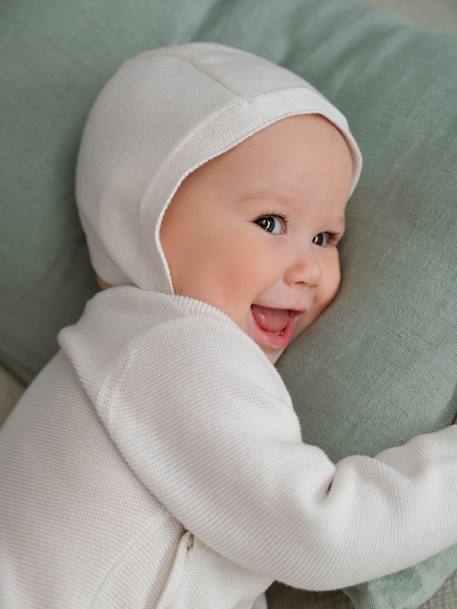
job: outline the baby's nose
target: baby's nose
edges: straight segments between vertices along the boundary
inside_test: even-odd
[[[321,265],[318,257],[314,250],[315,246],[311,245],[311,247],[306,248],[306,251],[297,256],[287,270],[285,278],[286,282],[292,284],[300,283],[301,284],[312,287],[319,285],[321,279],[322,273]]]

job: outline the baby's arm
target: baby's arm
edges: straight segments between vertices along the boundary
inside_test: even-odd
[[[210,548],[241,565],[297,588],[324,590],[348,586],[406,568],[457,542],[457,427],[453,425],[436,432],[415,436],[403,446],[384,450],[375,457],[349,456],[334,464],[319,447],[303,443],[297,416],[289,403],[256,383],[247,365],[254,356],[249,345],[235,338],[224,321],[193,315],[154,328],[130,349],[128,366],[111,372],[100,392],[96,407],[119,450],[141,481],[182,524]]]

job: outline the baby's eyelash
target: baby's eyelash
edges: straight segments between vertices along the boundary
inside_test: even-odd
[[[289,216],[279,214],[275,212],[268,212],[264,214],[260,217],[276,216],[281,218],[286,221],[289,219]]]

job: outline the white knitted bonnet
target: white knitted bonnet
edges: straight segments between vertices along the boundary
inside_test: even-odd
[[[141,53],[123,63],[103,87],[90,111],[82,134],[76,169],[76,198],[79,214],[86,236],[92,265],[99,276],[112,285],[134,285],[142,289],[174,294],[170,272],[159,238],[160,225],[168,203],[186,176],[214,157],[227,151],[263,128],[286,117],[299,114],[319,113],[335,124],[346,138],[352,152],[355,167],[351,192],[355,189],[361,173],[362,157],[343,114],[310,84],[294,73],[270,61],[239,49],[210,42],[195,42],[176,46],[158,48]]]

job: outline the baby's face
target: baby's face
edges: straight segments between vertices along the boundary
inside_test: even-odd
[[[165,214],[161,228],[161,243],[169,265],[176,294],[184,295],[204,301],[223,311],[260,346],[274,365],[287,345],[279,347],[260,331],[252,315],[251,306],[256,304],[275,309],[303,309],[305,313],[295,318],[295,325],[289,343],[310,326],[336,296],[341,280],[337,243],[343,235],[345,210],[352,182],[353,166],[349,147],[340,132],[321,115],[298,115],[281,120],[258,132],[227,152],[211,160],[186,177],[176,192]]]

